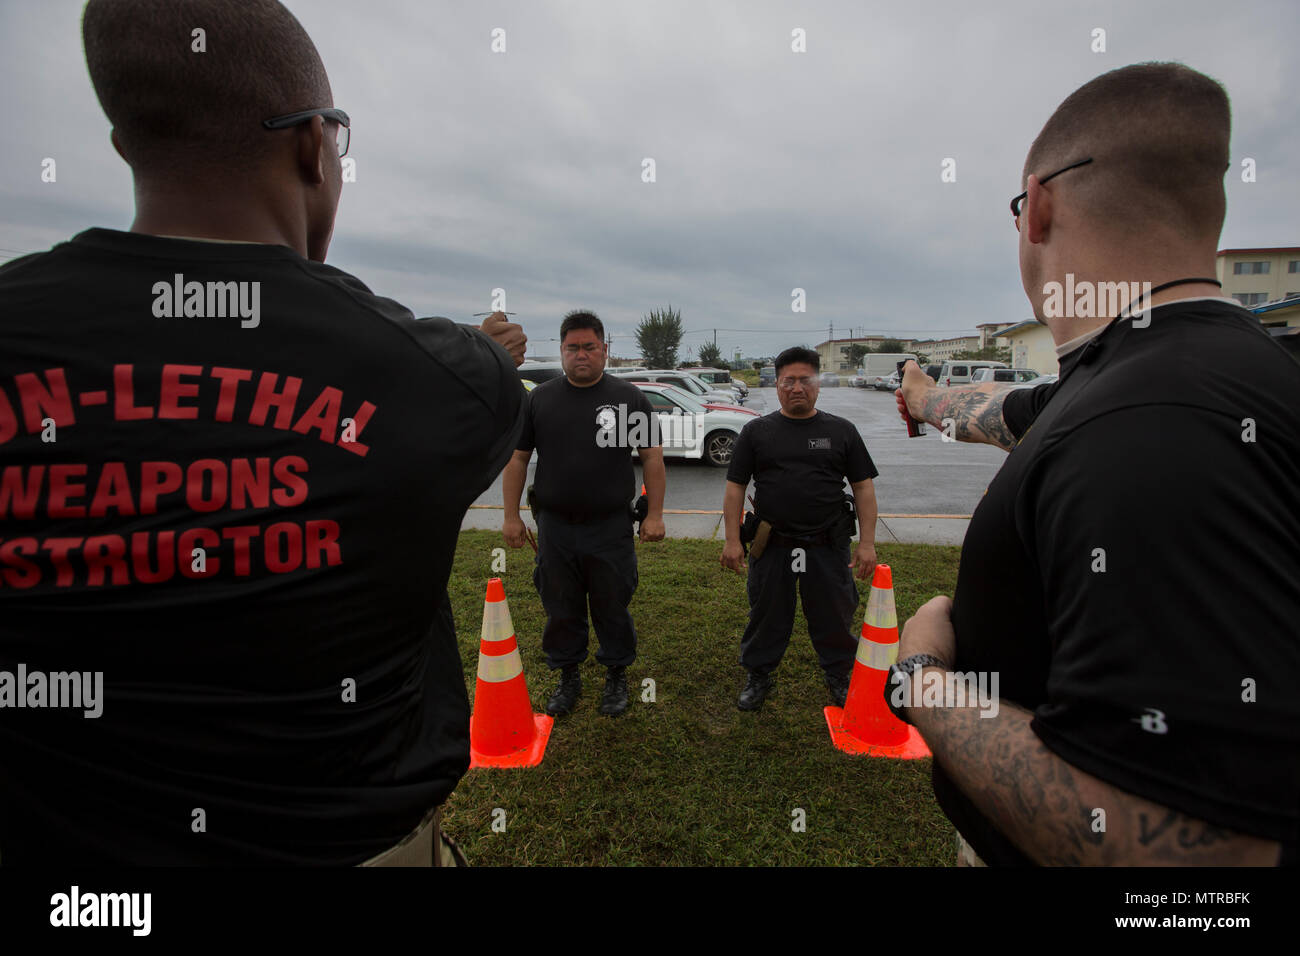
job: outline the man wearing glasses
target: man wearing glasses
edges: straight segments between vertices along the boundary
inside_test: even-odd
[[[98,675],[103,691],[95,720],[37,709],[6,710],[0,722],[0,853],[5,864],[427,865],[444,857],[435,814],[467,768],[469,707],[446,587],[462,516],[509,458],[522,426],[522,330],[496,315],[481,330],[439,318],[421,320],[325,261],[339,199],[351,120],[335,107],[320,55],[298,21],[275,0],[90,0],[82,24],[89,75],[135,182],[136,216],[130,232],[92,228],[50,250],[0,267],[4,344],[0,351],[0,673]],[[195,23],[207,30],[209,51],[192,53],[189,38]],[[259,320],[245,323],[232,307],[252,304]],[[13,407],[42,413],[10,420]]]
[[[561,678],[548,703],[546,712],[558,716],[572,712],[582,691],[581,668],[589,648],[588,606],[599,644],[596,660],[608,669],[599,712],[614,717],[627,710],[629,695],[625,670],[636,658],[637,636],[628,608],[638,582],[630,503],[636,489],[631,453],[636,448],[642,464],[649,509],[638,532],[642,541],[661,541],[665,534],[662,512],[666,478],[656,416],[648,399],[635,385],[604,373],[608,352],[601,321],[593,312],[575,311],[563,318],[560,331],[564,375],[540,384],[529,393],[525,425],[514,455],[503,474],[504,535],[510,547],[522,547],[527,534],[518,509],[532,452],[537,451],[534,518],[538,531],[534,581],[548,616],[541,642],[551,670],[561,670]]]
[[[1030,148],[1023,172],[1024,191],[1012,201],[1023,284],[1036,319],[1050,329],[1062,360],[1059,382],[1016,392],[994,385],[941,389],[909,363],[900,392],[900,407],[936,425],[951,417],[962,440],[988,442],[1012,451],[969,522],[955,594],[928,601],[905,626],[886,697],[898,716],[917,725],[933,752],[935,798],[959,831],[963,861],[993,864],[1256,865],[1296,862],[1300,807],[1300,671],[1300,515],[1294,505],[1300,478],[1300,372],[1249,312],[1217,293],[1216,249],[1225,214],[1224,172],[1229,166],[1230,103],[1220,84],[1180,64],[1151,62],[1109,72],[1084,85],[1059,106]],[[1001,705],[991,713],[953,701],[913,707],[912,681],[935,686],[953,673],[1000,676]],[[1114,312],[1048,308],[1050,289],[1068,281],[1077,290],[1134,282],[1150,293]]]
[[[774,685],[774,673],[787,647],[794,622],[797,585],[810,634],[833,703],[844,705],[857,646],[853,617],[860,600],[854,577],[869,579],[877,563],[874,542],[877,508],[872,480],[878,473],[856,426],[845,419],[816,409],[820,360],[815,350],[795,347],[782,352],[775,362],[779,410],[748,423],[737,440],[724,494],[725,545],[720,559],[723,566],[739,572],[746,569],[740,535],[744,493],[752,477],[755,482],[755,514],[772,529],[761,549],[756,545],[748,563],[747,589],[751,612],[741,643],[740,663],[747,669],[747,682],[736,703],[740,710],[759,710]],[[844,479],[852,486],[860,538],[849,556],[854,516],[847,511]]]

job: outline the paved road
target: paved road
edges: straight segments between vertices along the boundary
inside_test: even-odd
[[[879,511],[883,514],[970,515],[1007,454],[990,446],[942,441],[935,430],[928,427],[926,436],[909,439],[897,413],[893,393],[841,387],[821,389],[817,408],[849,419],[857,425],[880,474],[875,482]],[[725,469],[711,467],[701,461],[668,458],[668,483],[665,510],[721,510]],[[748,407],[765,414],[780,408],[775,388],[751,389]],[[501,507],[502,501],[500,478],[477,500],[477,504]],[[533,465],[529,468],[528,482],[532,481]]]

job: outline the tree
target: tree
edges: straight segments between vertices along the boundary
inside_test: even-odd
[[[857,368],[861,366],[864,357],[871,352],[870,346],[858,343],[849,345],[848,357],[852,367]]]
[[[882,354],[895,353],[901,353],[907,351],[904,347],[902,341],[894,338],[885,338],[879,344],[875,351]]]
[[[643,359],[650,368],[673,369],[677,362],[677,351],[683,334],[680,312],[670,306],[663,310],[652,310],[641,322],[636,331],[636,340]]]
[[[701,346],[699,350],[699,361],[702,366],[709,367],[720,367],[723,361],[721,351],[716,344],[709,342]]]

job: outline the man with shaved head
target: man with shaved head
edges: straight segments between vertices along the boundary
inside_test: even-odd
[[[275,0],[90,0],[82,22],[87,65],[118,151],[134,172],[136,217],[129,232],[98,228],[0,268],[5,347],[0,352],[0,858],[4,863],[424,865],[445,857],[435,815],[469,765],[468,701],[446,588],[462,516],[511,456],[522,427],[522,330],[495,313],[481,329],[413,314],[324,262],[342,186],[351,119],[335,106],[323,64],[302,25]]]
[[[1294,504],[1300,480],[1300,370],[1248,312],[1218,293],[1216,249],[1225,213],[1223,175],[1229,164],[1230,103],[1219,83],[1181,64],[1151,62],[1112,71],[1084,85],[1061,104],[1031,146],[1011,209],[1019,235],[1019,267],[1034,316],[1052,332],[1060,359],[1060,381],[1021,391],[993,384],[941,389],[909,362],[899,395],[900,410],[941,427],[950,419],[959,439],[995,444],[1011,452],[970,520],[955,595],[931,600],[906,625],[885,694],[896,714],[918,726],[933,751],[935,796],[960,833],[963,862],[998,864],[1295,864],[1300,810],[1300,514]],[[991,675],[999,677],[996,708],[960,691]]]

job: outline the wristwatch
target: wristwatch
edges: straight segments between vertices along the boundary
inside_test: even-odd
[[[912,696],[910,682],[914,673],[926,666],[939,666],[946,670],[950,669],[950,665],[936,656],[925,654],[915,654],[892,664],[887,673],[884,692],[886,703],[891,713],[906,724],[914,724],[906,715],[906,705]],[[895,706],[895,688],[903,686],[903,706]]]

